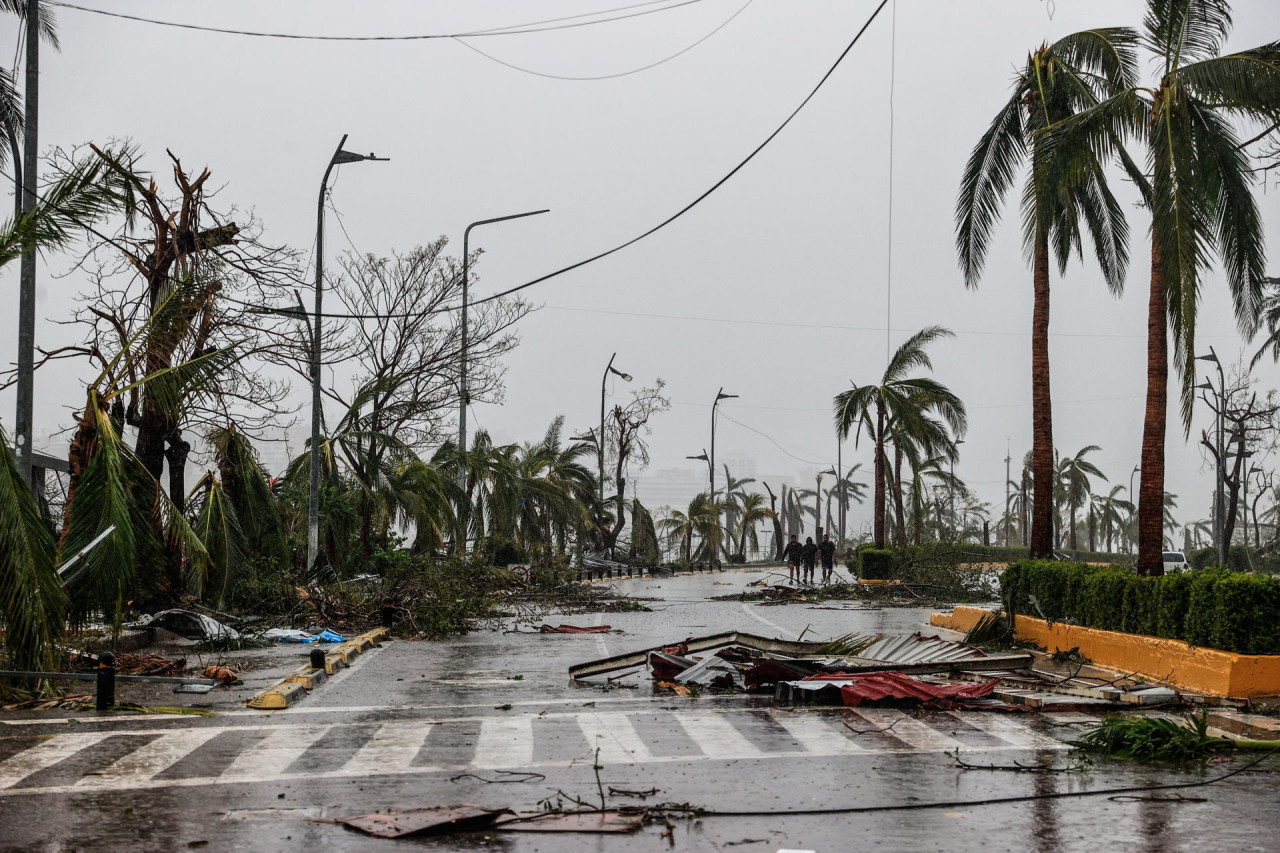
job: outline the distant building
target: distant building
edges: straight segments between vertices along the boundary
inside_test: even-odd
[[[707,490],[708,484],[706,467],[700,469],[661,469],[638,476],[635,481],[636,492],[641,503],[652,511],[663,506],[679,509],[684,509],[696,495]]]

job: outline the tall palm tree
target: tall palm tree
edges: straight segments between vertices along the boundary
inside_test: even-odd
[[[1105,496],[1094,495],[1092,499],[1093,504],[1098,510],[1098,520],[1101,525],[1107,552],[1111,553],[1113,549],[1113,534],[1122,531],[1126,516],[1134,511],[1133,502],[1119,498],[1121,493],[1127,492],[1127,487],[1122,485],[1114,485]]]
[[[1029,160],[1028,175],[1022,197],[1022,227],[1024,247],[1033,267],[1032,392],[1034,495],[1030,548],[1032,557],[1048,555],[1052,540],[1053,443],[1048,339],[1051,253],[1062,275],[1073,251],[1082,256],[1082,217],[1107,285],[1116,295],[1122,290],[1128,259],[1126,220],[1104,177],[1104,162],[1087,143],[1064,144],[1044,132],[1132,83],[1136,76],[1135,33],[1127,28],[1104,28],[1075,33],[1032,52],[1014,80],[1012,94],[975,147],[966,166],[956,208],[957,248],[967,287],[977,287],[1002,202],[1024,160]],[[1141,182],[1141,175],[1116,146],[1127,169]]]
[[[754,550],[759,548],[757,526],[761,522],[774,519],[774,511],[767,505],[763,495],[754,492],[744,496],[740,508],[740,512],[738,520],[738,553],[746,556],[748,542]]]
[[[1103,152],[1117,148],[1117,133],[1140,139],[1147,149],[1150,184],[1152,260],[1148,306],[1147,388],[1138,507],[1138,573],[1152,575],[1163,573],[1165,436],[1168,391],[1169,333],[1173,335],[1173,362],[1182,379],[1180,410],[1185,432],[1190,429],[1195,383],[1195,332],[1201,285],[1214,253],[1221,260],[1240,329],[1248,335],[1256,330],[1265,279],[1263,234],[1260,216],[1251,191],[1253,176],[1232,119],[1253,119],[1273,124],[1280,119],[1280,40],[1224,55],[1220,52],[1232,25],[1227,0],[1149,0],[1140,41],[1154,56],[1158,77],[1150,86],[1129,86],[1054,131],[1073,147],[1078,139]]]
[[[1076,518],[1077,510],[1086,504],[1091,493],[1091,477],[1107,481],[1106,477],[1098,467],[1085,458],[1088,454],[1102,449],[1094,444],[1081,449],[1075,456],[1062,458],[1057,467],[1057,478],[1062,487],[1066,503],[1069,509],[1069,546],[1073,551],[1078,549]]]
[[[840,437],[845,439],[851,430],[856,430],[855,440],[865,435],[874,445],[875,457],[873,541],[878,549],[886,545],[886,486],[889,466],[885,445],[892,435],[909,436],[914,441],[931,445],[946,438],[945,433],[938,435],[943,421],[956,439],[962,436],[967,426],[967,415],[963,402],[943,384],[931,378],[909,376],[910,371],[920,368],[932,371],[932,363],[926,348],[939,339],[954,337],[951,331],[939,326],[929,326],[914,334],[896,350],[877,385],[856,386],[837,395],[834,400],[835,425]]]
[[[661,523],[669,544],[678,546],[685,561],[714,557],[719,548],[721,531],[720,523],[721,505],[703,491],[693,498],[685,511],[675,510]],[[696,536],[700,538],[698,549],[694,550],[693,541]]]

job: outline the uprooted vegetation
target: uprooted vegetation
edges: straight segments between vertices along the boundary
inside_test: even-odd
[[[527,575],[496,566],[483,556],[445,557],[382,552],[372,564],[372,573],[350,580],[307,581],[285,575],[261,576],[245,580],[233,592],[233,610],[261,614],[265,624],[307,628],[327,628],[341,631],[390,621],[397,635],[433,639],[483,628],[495,628],[512,621],[534,623],[550,612],[621,612],[647,609],[641,602],[618,596],[610,590],[579,584],[575,573],[561,567],[533,568]]]

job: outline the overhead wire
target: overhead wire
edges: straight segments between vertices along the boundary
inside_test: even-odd
[[[786,117],[782,123],[742,160],[709,188],[675,213],[639,235],[615,247],[524,283],[480,299],[468,301],[468,306],[475,306],[500,299],[614,254],[651,236],[683,216],[725,184],[742,169],[779,135],[814,97],[842,63],[889,1],[881,0],[874,10],[823,76],[795,109]],[[461,305],[430,309],[429,311],[367,316],[360,315],[322,314],[324,318],[345,319],[389,319],[397,317],[414,317],[429,313],[444,313],[460,310]]]
[[[472,51],[489,60],[513,70],[543,78],[565,81],[595,81],[615,79],[632,75],[652,69],[678,58],[702,44],[722,30],[750,6],[753,0],[747,0],[744,4],[713,29],[682,49],[660,60],[629,70],[610,74],[577,76],[573,75],[562,75],[543,72],[521,66],[490,54],[467,42],[464,37],[455,37],[454,41]]]
[[[817,94],[843,62],[885,6],[889,0],[881,0],[874,10],[824,75],[800,103],[772,133],[731,170],[708,189],[671,216],[639,235],[613,248],[522,284],[470,303],[476,305],[501,298],[520,291],[614,254],[652,235],[678,219],[691,210],[725,184],[778,136]]]
[[[83,6],[58,0],[44,0],[46,5],[158,26],[236,36],[309,41],[350,42],[380,42],[417,41],[516,35],[585,27],[645,16],[699,3],[705,0],[679,0],[675,2],[657,0],[593,12],[485,29],[450,33],[360,36],[303,34],[235,29],[170,21]],[[659,4],[669,4],[641,11],[629,11]],[[590,21],[579,20],[588,17],[598,18]],[[616,12],[630,12],[626,14],[612,15]]]
[[[771,436],[734,418],[721,409],[719,412],[720,416],[744,428],[765,438],[769,441],[781,452],[791,458],[807,464],[821,465],[826,463],[800,457],[788,451],[775,439]],[[801,452],[807,453],[808,451],[797,448]]]

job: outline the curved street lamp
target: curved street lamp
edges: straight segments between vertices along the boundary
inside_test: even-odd
[[[314,326],[311,337],[312,423],[311,432],[308,517],[308,543],[307,566],[313,569],[319,552],[319,496],[320,438],[322,426],[321,371],[321,342],[322,324],[324,205],[328,179],[336,165],[362,161],[387,161],[391,158],[379,158],[372,153],[365,155],[343,150],[348,135],[344,133],[325,170],[318,198],[317,218],[315,298]]]

